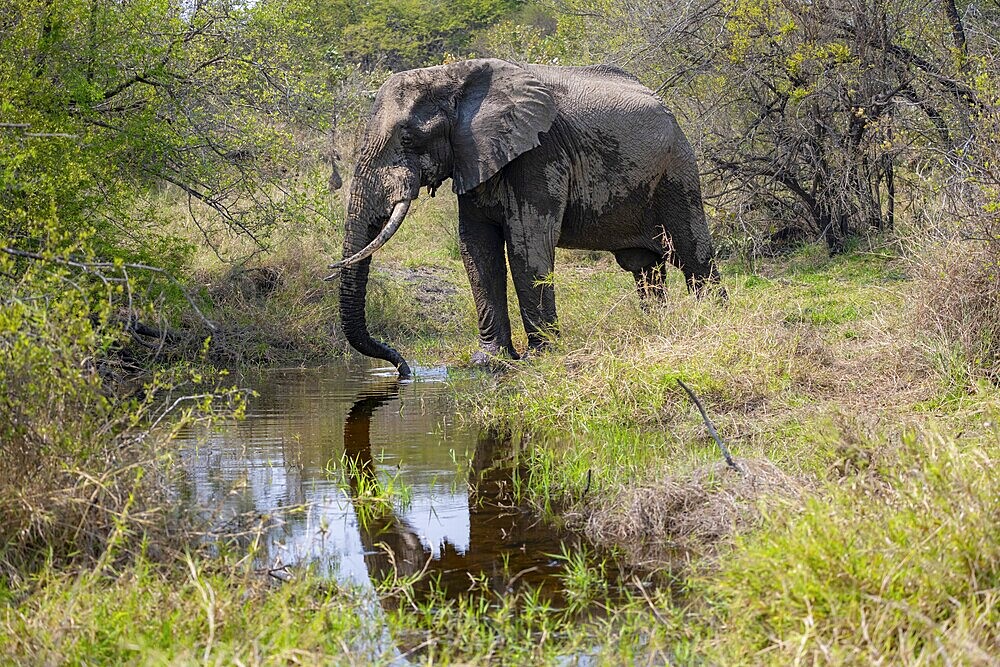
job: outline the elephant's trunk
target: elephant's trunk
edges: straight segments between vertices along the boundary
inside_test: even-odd
[[[344,246],[345,259],[338,263],[342,267],[340,293],[340,312],[342,328],[348,341],[354,349],[364,355],[389,361],[396,367],[401,377],[409,377],[411,371],[406,361],[396,350],[383,343],[372,338],[367,327],[365,309],[371,256],[398,228],[409,206],[409,201],[396,204],[389,222],[380,232],[377,225],[369,225],[366,239],[357,228],[363,226],[356,217],[349,221]]]

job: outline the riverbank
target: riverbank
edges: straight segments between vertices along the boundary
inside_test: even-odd
[[[687,592],[683,627],[696,629],[699,655],[715,664],[868,663],[882,661],[907,664],[948,660],[987,665],[1000,648],[997,624],[1000,543],[985,526],[1000,516],[996,482],[987,470],[1000,452],[1000,393],[993,381],[975,374],[959,352],[920,326],[922,298],[931,298],[921,260],[880,250],[861,250],[835,258],[809,247],[750,269],[734,263],[724,265],[729,304],[690,299],[675,275],[666,304],[646,314],[611,272],[578,267],[562,269],[556,283],[564,334],[551,353],[512,368],[467,406],[480,420],[530,437],[530,486],[537,506],[604,544],[623,550],[631,562],[672,572]],[[699,396],[743,471],[729,469],[679,379]]]
[[[54,560],[4,584],[0,651],[16,662],[275,662],[390,663],[402,654],[415,661],[554,663],[585,655],[607,664],[653,661],[687,664],[934,663],[988,664],[999,650],[1000,542],[994,537],[1000,491],[990,466],[1000,452],[997,386],[918,321],[927,292],[924,260],[874,244],[834,258],[812,246],[750,266],[723,262],[729,304],[689,297],[677,272],[671,272],[665,303],[645,313],[638,304],[631,278],[604,255],[560,251],[555,279],[562,335],[549,352],[466,383],[455,396],[465,420],[510,433],[521,442],[522,490],[544,520],[582,532],[629,566],[625,589],[611,599],[607,575],[581,558],[562,581],[582,607],[557,609],[532,595],[408,598],[413,583],[396,579],[367,598],[300,567],[286,574],[260,568],[245,545],[216,554],[199,546],[197,533],[156,538],[171,505],[162,499],[133,517],[129,492],[146,493],[130,476],[115,493],[94,559]],[[346,350],[336,331],[336,285],[318,282],[338,244],[335,234],[320,243],[311,232],[237,271],[201,257],[194,262],[193,280],[213,298],[206,311],[219,328],[207,358],[239,366],[320,359]],[[423,200],[374,264],[368,315],[375,334],[395,344],[416,365],[464,366],[475,347],[475,316],[455,242],[453,200]],[[741,472],[729,469],[678,379],[691,386],[732,451]],[[169,473],[172,461],[157,456],[120,464],[140,477]]]
[[[531,500],[542,514],[623,555],[626,561],[695,593],[679,606],[674,599],[662,616],[684,618],[667,633],[679,642],[696,627],[701,655],[721,664],[768,662],[782,665],[805,657],[826,662],[915,662],[951,659],[977,664],[1000,650],[996,599],[1000,572],[1000,542],[982,528],[1000,516],[996,483],[988,477],[989,464],[1000,452],[1000,394],[987,358],[974,358],[975,350],[990,350],[989,287],[977,287],[979,261],[988,281],[990,258],[968,255],[964,247],[932,248],[900,232],[896,239],[872,240],[834,258],[815,245],[755,263],[723,262],[728,303],[688,296],[678,271],[671,274],[664,303],[648,312],[640,308],[629,276],[601,253],[559,252],[555,280],[562,335],[548,353],[482,377],[481,389],[457,398],[469,419],[523,438]],[[732,451],[741,473],[727,467],[701,416],[677,380],[690,385]]]
[[[955,516],[959,506],[981,525],[997,512],[995,484],[986,478],[984,464],[1000,452],[1000,392],[927,318],[941,281],[936,257],[877,240],[833,259],[817,245],[748,265],[723,262],[729,303],[694,299],[686,293],[679,272],[671,272],[665,303],[646,313],[638,305],[631,278],[602,253],[559,252],[555,280],[562,335],[547,354],[480,377],[480,387],[456,397],[469,420],[514,433],[527,453],[527,490],[538,512],[622,554],[626,561],[691,595],[662,597],[644,621],[677,656],[696,643],[695,656],[724,664],[769,662],[780,665],[807,656],[826,662],[934,661],[946,655],[974,663],[997,651],[995,603],[997,541]],[[424,200],[375,263],[369,312],[374,332],[395,344],[415,363],[465,364],[475,345],[474,312],[456,249],[450,200]],[[745,474],[730,471],[678,379],[698,395]],[[444,285],[447,298],[425,302],[420,293]],[[515,326],[516,346],[524,348],[523,334]]]

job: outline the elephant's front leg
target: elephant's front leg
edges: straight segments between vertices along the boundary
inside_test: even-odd
[[[544,347],[558,332],[554,287],[552,282],[556,244],[558,240],[558,224],[556,219],[544,216],[540,219],[525,219],[517,218],[509,220],[506,234],[508,259],[518,298],[520,312],[527,336],[529,351]]]
[[[504,249],[504,237],[501,227],[485,219],[475,207],[459,198],[459,242],[462,259],[469,277],[473,297],[477,310],[480,345],[482,351],[473,356],[473,363],[486,363],[491,356],[508,356],[514,359],[519,358],[512,344],[510,320],[507,305],[507,279]]]

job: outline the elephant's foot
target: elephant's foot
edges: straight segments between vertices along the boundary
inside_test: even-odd
[[[547,348],[528,348],[525,352],[520,355],[519,360],[522,361],[530,361],[535,359],[543,355]]]
[[[539,357],[550,349],[550,341],[546,339],[530,343],[527,349],[520,356],[520,360],[524,361]]]
[[[543,351],[543,349],[529,347],[525,352],[520,355],[519,360],[522,361],[529,361],[534,358],[540,355]]]
[[[506,347],[496,344],[483,344],[481,348],[472,354],[471,359],[472,365],[487,368],[494,368],[504,361],[511,360],[518,360],[520,357],[512,346]]]
[[[711,270],[705,274],[701,275],[691,275],[687,276],[688,290],[694,293],[699,300],[707,295],[713,296],[720,302],[724,304],[728,303],[728,294],[721,282],[721,277],[717,269],[713,266]]]
[[[710,282],[700,283],[695,286],[692,291],[699,300],[709,296],[714,297],[717,301],[723,305],[727,305],[729,300],[728,294],[724,286],[717,282]]]

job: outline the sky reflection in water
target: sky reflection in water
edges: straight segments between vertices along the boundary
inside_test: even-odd
[[[470,574],[484,577],[490,590],[506,592],[513,577],[519,586],[545,584],[560,566],[553,558],[566,538],[513,504],[512,479],[515,456],[508,443],[473,428],[458,425],[451,407],[445,369],[421,369],[415,381],[400,382],[384,369],[362,371],[340,365],[321,368],[269,371],[251,383],[260,396],[252,401],[246,419],[213,431],[193,430],[180,436],[180,449],[186,476],[181,493],[221,525],[239,516],[245,526],[266,521],[265,551],[269,565],[313,562],[342,582],[365,586],[390,574],[393,562],[401,575],[419,572],[425,567],[450,595],[469,589]],[[357,500],[372,488],[397,490],[390,508]]]

